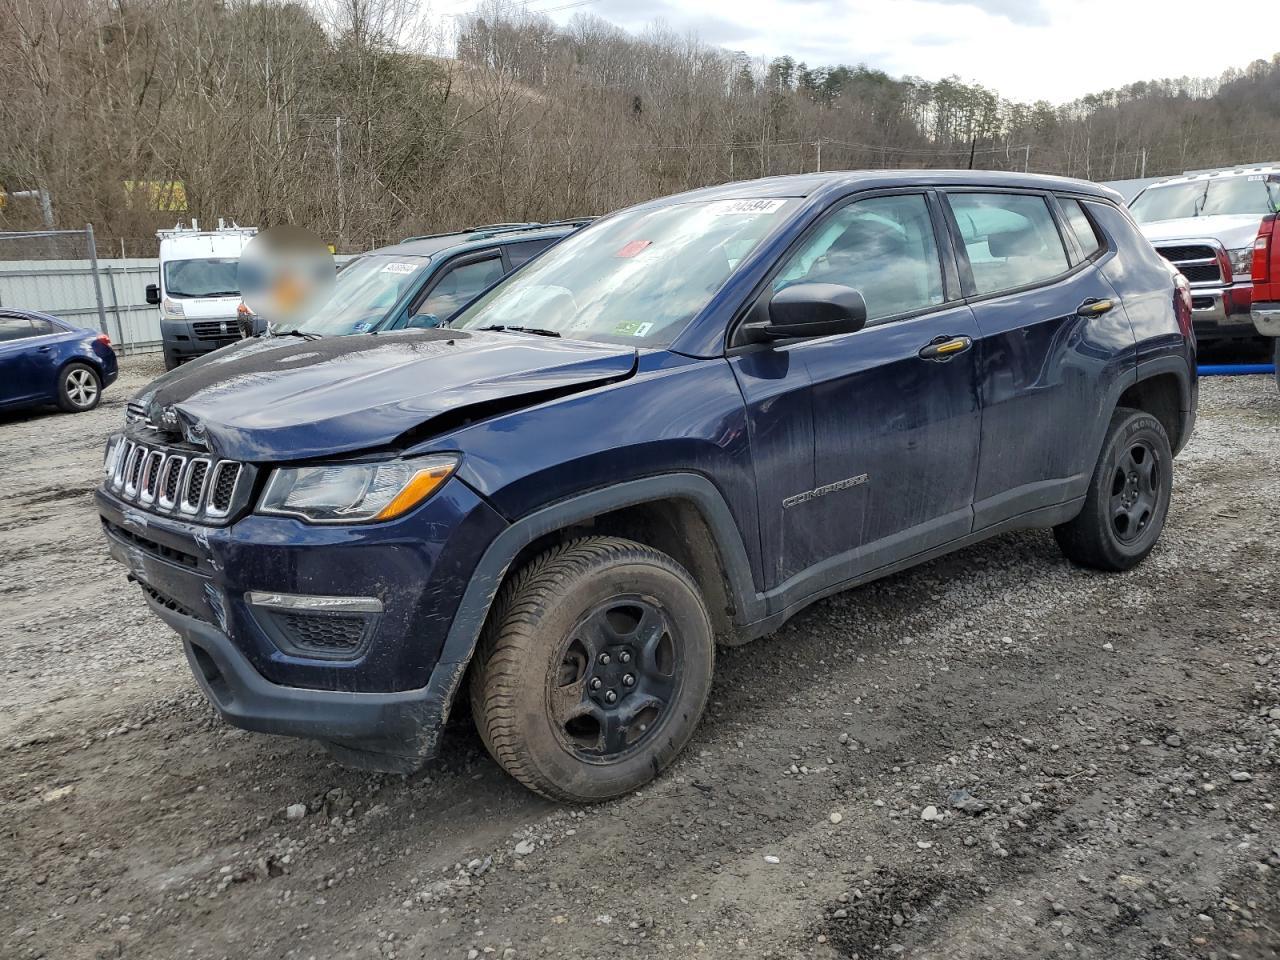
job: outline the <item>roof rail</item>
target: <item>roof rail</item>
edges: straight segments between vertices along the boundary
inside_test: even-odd
[[[1273,169],[1280,168],[1280,161],[1259,161],[1222,167],[1206,168],[1190,170],[1185,170],[1181,176],[1196,176],[1220,173],[1224,174],[1235,173],[1243,173],[1252,171]]]
[[[472,227],[461,230],[425,235],[417,235],[404,238],[401,243],[455,236],[473,235],[477,239],[481,239],[499,234],[561,226],[584,225],[597,218],[591,217],[558,220],[549,222],[525,222],[497,223]]]

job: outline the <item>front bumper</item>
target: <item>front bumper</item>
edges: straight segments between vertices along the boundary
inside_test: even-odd
[[[1257,333],[1263,336],[1275,338],[1280,337],[1280,302],[1253,303],[1251,314],[1253,325]]]
[[[1234,284],[1226,287],[1191,287],[1193,309],[1192,316],[1194,329],[1198,340],[1207,341],[1246,338],[1256,335],[1250,314],[1251,286]]]
[[[420,507],[394,522],[348,526],[311,526],[290,518],[249,515],[226,527],[211,527],[144,512],[100,489],[95,495],[110,552],[142,586],[151,609],[180,635],[194,675],[208,699],[228,722],[249,730],[315,739],[384,758],[375,769],[408,770],[430,756],[465,661],[440,662],[444,642],[462,594],[481,553],[506,525],[500,516],[456,477]],[[312,596],[377,598],[382,606],[368,640],[344,660],[290,648],[248,595],[263,593]]]
[[[149,593],[145,596],[153,611],[180,635],[191,671],[205,696],[227,723],[251,731],[317,740],[379,758],[365,764],[387,772],[411,772],[434,755],[454,687],[456,665],[441,665],[424,688],[392,693],[358,693],[300,688],[271,683],[256,671],[231,640],[214,626],[165,607]]]

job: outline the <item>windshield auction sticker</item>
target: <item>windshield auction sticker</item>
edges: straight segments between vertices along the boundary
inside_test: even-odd
[[[786,199],[776,198],[759,198],[724,201],[716,206],[715,211],[716,215],[729,215],[752,214],[756,215],[771,214],[778,210],[786,203]]]
[[[652,245],[652,240],[634,240],[623,245],[615,254],[615,258],[629,258],[634,257]]]
[[[392,262],[387,264],[382,268],[382,272],[388,272],[398,274],[408,274],[412,273],[416,270],[418,265],[413,263],[396,262]]]

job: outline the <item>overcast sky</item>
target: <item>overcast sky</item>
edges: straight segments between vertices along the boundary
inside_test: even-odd
[[[586,0],[567,7],[571,0],[528,0],[528,10],[543,10],[563,24],[575,14],[591,12],[636,33],[657,18],[678,31],[694,30],[706,41],[756,56],[790,55],[812,66],[864,62],[896,76],[913,75],[932,80],[953,74],[980,83],[1016,100],[1065,102],[1082,95],[1139,80],[1184,75],[1209,77],[1280,51],[1276,4],[1267,0],[1241,0],[1213,5],[1202,0],[863,0],[776,0],[752,3],[741,0]]]

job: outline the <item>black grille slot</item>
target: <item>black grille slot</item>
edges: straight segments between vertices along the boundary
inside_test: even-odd
[[[226,512],[230,507],[240,468],[239,464],[225,461],[220,467],[215,478],[214,485],[210,498],[211,507],[220,512]]]
[[[152,555],[189,568],[197,568],[199,560],[196,556],[164,545],[158,542],[139,535],[103,518],[102,523],[104,528],[110,536],[135,546]]]
[[[1171,246],[1160,246],[1156,249],[1162,256],[1171,261],[1179,261],[1216,258],[1216,250],[1212,247],[1205,245],[1175,245]]]
[[[150,496],[154,496],[156,486],[163,460],[163,455],[158,453],[148,454],[145,480],[143,486],[144,491]]]
[[[129,476],[127,482],[130,487],[137,488],[146,457],[146,451],[135,448],[134,452],[131,455],[132,461],[129,468]]]
[[[1178,265],[1179,271],[1186,277],[1189,282],[1218,282],[1221,278],[1220,268],[1215,264],[1189,264],[1187,265]]]
[[[367,620],[364,616],[333,614],[312,614],[279,611],[275,613],[288,640],[298,649],[323,654],[350,654],[360,647],[364,635]]]
[[[184,462],[178,458],[171,458],[166,461],[162,492],[162,497],[166,502],[171,504],[176,498]]]
[[[198,619],[204,619],[194,611],[186,607],[174,599],[164,594],[145,583],[138,581],[143,593],[157,604],[181,615]]]
[[[197,460],[192,465],[183,502],[184,506],[191,510],[196,509],[201,499],[210,463],[204,460]]]
[[[1192,305],[1193,309],[1208,309],[1214,307],[1214,301],[1212,297],[1192,297]]]

